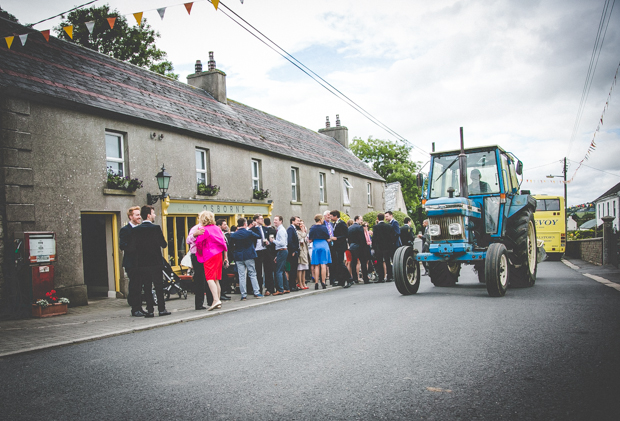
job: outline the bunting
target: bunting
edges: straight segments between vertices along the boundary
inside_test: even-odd
[[[107,17],[108,24],[109,22],[110,29],[113,29],[114,25],[115,25],[116,17],[109,17],[108,19]]]
[[[133,13],[134,18],[135,18],[138,25],[141,25],[142,18],[143,14],[143,12],[136,12],[138,13]]]
[[[43,35],[47,42],[49,42],[50,32],[50,30],[43,30],[45,31],[41,31],[42,36]]]
[[[19,36],[22,46],[25,46],[27,40],[28,34],[28,33],[20,35]]]
[[[216,10],[217,11],[219,4],[219,0],[211,0],[211,1],[214,6]]]
[[[166,7],[161,8],[157,9],[157,11],[159,14],[161,18],[162,21],[164,19],[164,15],[166,10]]]
[[[189,2],[191,3],[184,3],[184,5],[188,13],[188,16],[191,12],[191,8],[192,9],[193,2]]]
[[[73,39],[73,25],[65,27],[63,27],[63,28],[70,38]]]
[[[14,40],[14,36],[7,36],[9,37],[5,37],[6,43],[7,43],[8,49],[10,49],[13,41]]]
[[[91,22],[85,22],[85,24],[90,34],[94,33],[93,32],[95,22],[93,21],[89,21]]]

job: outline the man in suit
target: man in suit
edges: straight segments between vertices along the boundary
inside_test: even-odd
[[[125,269],[129,280],[127,301],[131,308],[131,316],[138,317],[145,317],[146,311],[142,308],[141,291],[141,284],[136,278],[133,269],[134,269],[135,251],[132,252],[128,251],[131,232],[133,228],[141,224],[140,206],[134,206],[128,209],[127,214],[129,221],[120,231],[120,248],[124,251],[122,265]]]
[[[269,258],[267,248],[269,244],[267,231],[264,227],[264,217],[260,214],[253,215],[254,227],[250,229],[261,237],[256,240],[255,248],[257,256],[255,259],[255,265],[259,290],[262,292],[263,285],[268,283],[269,280],[267,279],[270,275],[267,270],[267,261]],[[263,268],[265,272],[265,282],[263,282]],[[274,281],[271,278],[271,283]]]
[[[385,216],[382,212],[377,215],[378,223],[373,227],[372,248],[375,252],[375,257],[377,261],[375,268],[378,274],[378,282],[384,282],[384,272],[383,263],[385,262],[387,272],[388,280],[392,280],[392,265],[390,260],[395,242],[396,235],[392,226],[384,222]]]
[[[336,260],[332,262],[332,269],[330,269],[330,280],[333,274],[335,284],[345,287],[349,287],[355,282],[351,278],[348,270],[344,263],[344,255],[348,248],[347,243],[348,231],[348,227],[346,223],[340,219],[340,212],[337,210],[331,210],[330,215],[331,219],[334,224],[333,237],[332,236],[334,255]]]
[[[411,246],[413,245],[414,237],[414,232],[413,234],[414,228],[411,226],[412,222],[411,218],[407,217],[404,220],[404,225],[401,227],[400,234],[401,245]]]
[[[386,211],[384,215],[385,215],[385,219],[386,223],[388,223],[393,227],[396,237],[394,247],[394,251],[400,246],[402,245],[400,238],[400,226],[397,220],[394,219],[392,211]]]
[[[265,291],[264,295],[268,296],[275,293],[275,261],[276,257],[275,242],[275,238],[277,234],[277,230],[271,226],[271,218],[264,218],[264,224],[263,229],[269,242],[266,248],[266,255],[263,262],[265,273]]]
[[[290,219],[290,225],[287,229],[287,245],[288,255],[287,260],[290,266],[288,274],[288,283],[291,291],[299,291],[296,280],[298,271],[298,265],[300,248],[299,239],[297,232],[297,228],[300,224],[300,218],[296,216],[292,216]]]
[[[368,277],[368,270],[367,266],[368,262],[368,256],[365,251],[367,246],[365,233],[361,224],[362,220],[362,216],[355,216],[353,225],[348,228],[348,234],[349,250],[351,254],[351,276],[353,280],[357,280],[358,275],[357,270],[357,262],[359,261],[361,266],[363,282],[366,284],[370,283]]]
[[[241,295],[241,300],[247,300],[246,275],[248,271],[255,298],[262,298],[263,296],[260,291],[257,279],[255,265],[256,252],[254,245],[257,239],[262,239],[259,235],[249,230],[255,226],[254,221],[249,228],[246,219],[242,217],[237,219],[237,229],[230,237],[234,244],[234,259],[237,267],[239,278],[239,284]]]
[[[144,317],[154,317],[154,300],[151,292],[154,286],[156,293],[159,316],[164,316],[172,314],[166,310],[163,291],[163,260],[161,248],[167,248],[167,244],[160,226],[154,224],[156,216],[153,206],[143,206],[140,211],[143,222],[139,225],[132,229],[131,234],[133,245],[129,248],[135,250],[135,273],[144,288],[147,304],[147,312]]]

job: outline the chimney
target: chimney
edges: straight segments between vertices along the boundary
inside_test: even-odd
[[[216,63],[213,56],[213,51],[209,52],[208,71],[204,72],[202,70],[202,64],[200,60],[197,60],[195,66],[195,74],[187,75],[187,81],[189,85],[205,90],[210,94],[218,101],[224,104],[227,104],[226,93],[226,74],[220,70],[216,69]]]
[[[326,118],[326,128],[319,129],[318,132],[325,135],[332,137],[340,143],[346,148],[349,148],[348,133],[348,128],[344,126],[341,126],[339,115],[336,115],[336,127],[330,127],[329,117]]]

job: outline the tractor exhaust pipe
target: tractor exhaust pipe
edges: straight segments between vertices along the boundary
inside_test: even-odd
[[[464,146],[463,127],[460,127],[460,146],[461,150],[459,156],[459,165],[460,187],[461,197],[468,198],[468,194],[467,173],[466,175],[467,167],[467,157],[464,151]]]

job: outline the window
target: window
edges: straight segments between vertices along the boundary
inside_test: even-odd
[[[252,186],[253,190],[260,190],[260,161],[258,160],[254,160],[253,158],[252,163]]]
[[[197,184],[203,183],[206,185],[210,184],[208,173],[208,150],[202,149],[197,148],[195,152],[196,162],[196,174]]]
[[[614,199],[613,204],[613,215],[615,218],[616,214],[616,202]]]
[[[319,173],[319,186],[320,202],[322,203],[326,203],[327,199],[326,200],[325,181],[325,173]]]
[[[611,215],[610,214],[610,209],[609,202],[607,202],[607,216]]]
[[[350,195],[351,191],[349,191],[353,188],[348,179],[349,178],[343,178],[343,200],[344,204],[350,204]]]
[[[367,204],[368,206],[372,206],[372,187],[371,183],[367,183]]]
[[[295,202],[299,202],[300,201],[299,190],[299,170],[296,168],[292,167],[291,170],[291,183],[292,193],[291,200]]]
[[[123,135],[119,134],[105,132],[106,150],[106,167],[110,167],[114,173],[120,176],[126,176],[125,162],[124,159],[125,155],[124,146],[124,140]]]

